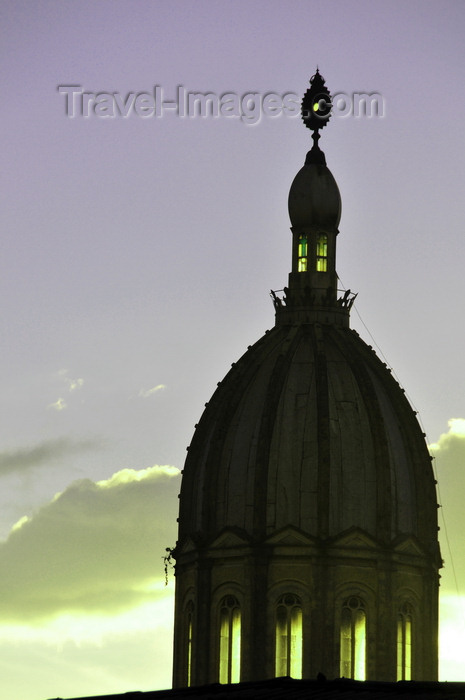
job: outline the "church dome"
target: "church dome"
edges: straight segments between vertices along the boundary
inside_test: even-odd
[[[319,159],[313,157],[314,148],[307,156],[305,164],[296,175],[290,189],[288,204],[290,220],[293,227],[302,230],[310,230],[321,227],[327,230],[331,230],[337,233],[341,214],[341,197],[336,181],[324,162],[314,162]],[[323,156],[322,151],[315,151],[319,155]]]
[[[315,539],[333,538],[352,528],[358,528],[384,546],[407,535],[416,539],[425,553],[437,554],[437,531],[435,518],[431,516],[431,503],[436,504],[431,465],[423,434],[403,391],[373,350],[351,329],[319,324],[277,325],[253,345],[233,367],[218,387],[202,416],[189,449],[182,483],[179,541],[190,535],[205,543],[213,541],[223,530],[232,528],[251,541],[262,541],[289,525]]]
[[[181,486],[178,539],[173,554],[176,560],[175,655],[173,676],[175,685],[237,682],[277,676],[310,677],[322,673],[328,677],[386,680],[437,679],[438,573],[441,563],[437,532],[437,501],[432,467],[423,432],[402,388],[373,350],[349,326],[349,316],[356,294],[340,290],[336,266],[336,245],[341,208],[339,189],[318,146],[319,131],[329,118],[329,94],[317,70],[302,103],[303,122],[313,130],[314,145],[290,187],[289,202],[292,239],[292,263],[286,288],[272,292],[276,323],[230,369],[205,408],[188,449]]]

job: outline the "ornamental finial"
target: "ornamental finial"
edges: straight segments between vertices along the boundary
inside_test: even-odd
[[[310,78],[310,87],[306,92],[303,98],[301,106],[301,115],[305,126],[313,131],[312,136],[314,143],[313,147],[308,155],[312,157],[312,161],[315,162],[322,160],[321,156],[324,157],[318,146],[318,141],[320,137],[319,130],[326,125],[330,118],[332,105],[331,96],[325,84],[325,80],[321,75],[317,66],[316,73]]]

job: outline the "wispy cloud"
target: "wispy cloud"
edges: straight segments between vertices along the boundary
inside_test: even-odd
[[[113,614],[154,599],[154,582],[163,580],[164,574],[162,557],[166,547],[174,544],[179,470],[170,466],[155,466],[141,471],[125,469],[104,481],[81,480],[73,483],[30,518],[22,518],[11,531],[7,540],[0,544],[0,619],[4,622],[29,622],[50,618],[63,613]]]
[[[73,453],[77,453],[98,447],[100,443],[97,439],[75,440],[65,437],[52,440],[47,440],[32,446],[0,452],[0,475],[5,475],[14,472],[20,472],[49,463],[66,455]]]
[[[73,392],[79,389],[83,386],[84,382],[84,378],[78,378],[74,379],[68,376],[70,371],[66,369],[61,369],[58,373],[59,376],[65,383],[69,392]]]
[[[162,390],[166,389],[166,385],[162,384],[159,384],[147,390],[141,389],[139,392],[139,397],[146,398],[147,398]]]
[[[59,398],[56,402],[53,403],[48,405],[48,408],[53,409],[57,411],[61,411],[66,409],[67,405],[63,398]]]
[[[84,383],[84,378],[71,378],[69,375],[69,370],[65,369],[60,369],[56,375],[65,388],[69,393],[73,393],[81,389]],[[55,410],[59,412],[64,410],[69,406],[63,397],[59,397],[56,401],[48,405],[47,408]]]

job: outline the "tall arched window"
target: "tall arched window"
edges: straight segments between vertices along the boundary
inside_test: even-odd
[[[219,677],[220,683],[234,683],[240,681],[240,658],[241,636],[241,614],[238,600],[233,595],[229,595],[222,599],[220,607],[220,644]]]
[[[412,630],[413,608],[409,603],[404,603],[399,609],[397,621],[397,680],[411,680],[412,670]]]
[[[366,615],[364,603],[358,596],[352,596],[343,603],[341,618],[340,641],[340,675],[348,678],[360,680],[365,680],[366,670]]]
[[[276,659],[275,668],[276,676],[290,676],[294,678],[302,678],[302,607],[300,599],[296,595],[290,594],[286,594],[281,597],[278,602],[276,612]]]
[[[190,687],[192,682],[192,652],[193,630],[194,606],[191,600],[186,607],[186,648],[187,662],[186,666],[187,672],[187,687]]]
[[[328,245],[328,238],[326,234],[318,234],[317,238],[316,247],[316,269],[319,273],[320,271],[327,272]]]
[[[308,240],[306,234],[299,235],[298,254],[298,272],[303,272],[307,271],[308,267]]]

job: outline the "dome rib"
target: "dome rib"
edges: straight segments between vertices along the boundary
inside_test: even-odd
[[[285,346],[280,352],[275,362],[270,377],[266,394],[263,404],[264,409],[261,416],[258,440],[257,457],[255,472],[254,496],[254,520],[253,530],[255,538],[259,541],[265,539],[267,532],[268,479],[271,447],[278,411],[278,407],[282,397],[283,390],[288,374],[288,368],[299,342],[301,331],[299,327],[293,327],[286,337]]]
[[[386,426],[381,412],[377,395],[365,364],[360,361],[359,347],[354,348],[352,331],[345,335],[345,344],[341,343],[340,333],[333,334],[333,339],[340,352],[343,354],[357,385],[368,419],[371,438],[374,448],[372,474],[364,474],[365,479],[360,479],[359,483],[366,483],[370,476],[374,476],[376,485],[376,517],[372,524],[372,534],[380,541],[387,543],[391,541],[391,507],[390,458],[386,433]],[[347,344],[351,347],[352,351],[347,353]],[[367,464],[368,469],[371,464]]]
[[[329,535],[330,485],[330,422],[327,357],[324,348],[324,341],[320,325],[309,326],[312,330],[311,339],[314,348],[316,393],[316,404],[318,408],[316,415],[316,425],[318,445],[318,476],[317,483],[318,525],[318,536],[324,538]]]
[[[393,485],[389,490],[389,498],[381,496],[386,502],[383,507],[391,511],[390,523],[385,523],[386,531],[390,533],[388,540],[407,532],[413,533],[436,559],[439,555],[437,536],[436,518],[431,518],[430,509],[421,504],[431,504],[435,499],[435,486],[431,466],[431,461],[422,431],[416,419],[416,415],[402,389],[389,370],[379,359],[375,352],[352,330],[348,337],[351,344],[360,355],[360,362],[354,365],[353,370],[358,373],[362,366],[372,387],[379,416],[373,427],[375,431],[382,426],[387,447],[391,472],[390,485],[394,479]],[[399,456],[400,451],[395,445],[400,443],[404,452],[401,460]]]

